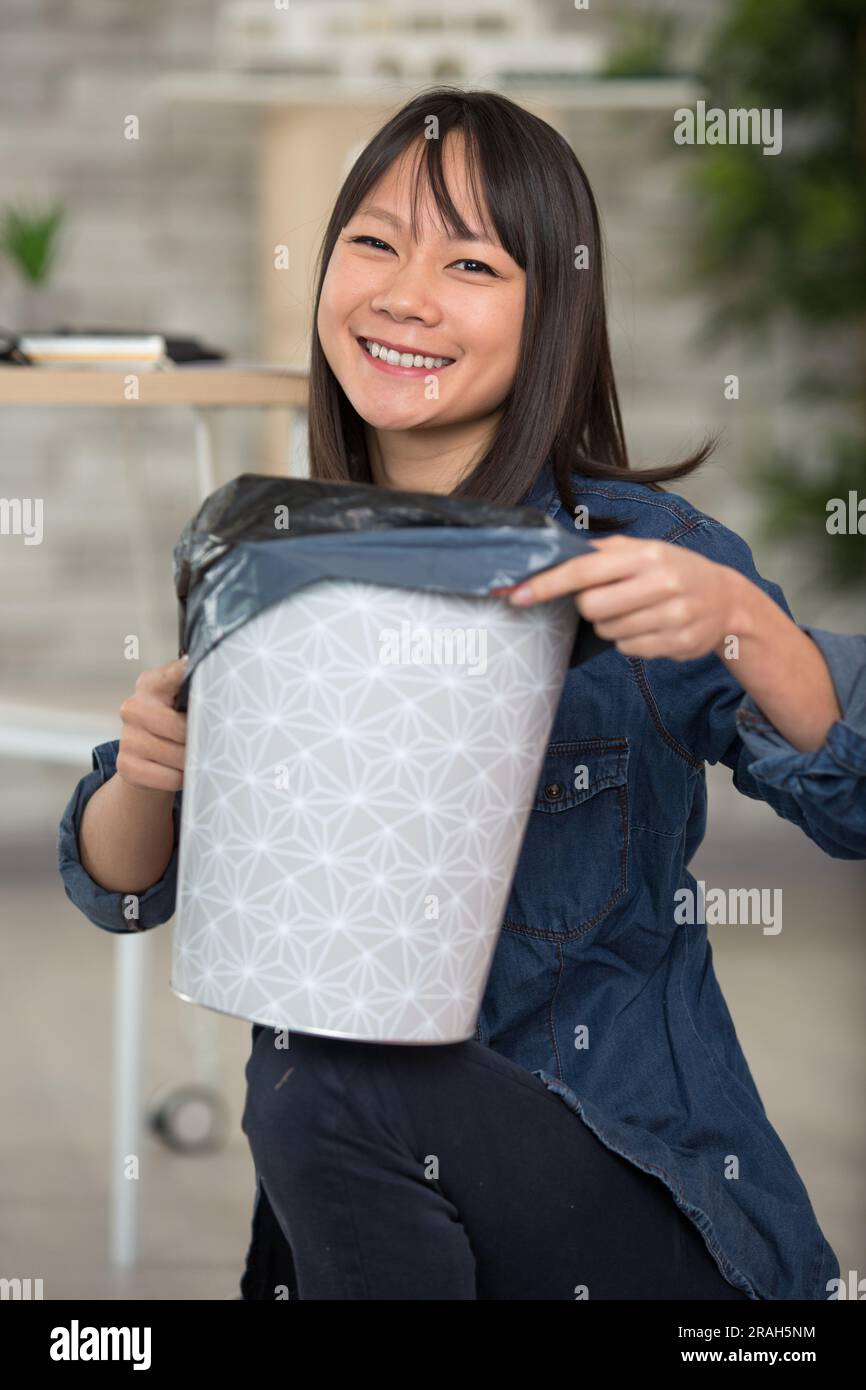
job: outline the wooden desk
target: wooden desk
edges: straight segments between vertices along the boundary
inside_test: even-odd
[[[289,422],[282,452],[288,459],[288,472],[294,473],[297,413],[305,411],[309,396],[306,370],[269,364],[243,366],[198,363],[158,369],[146,367],[124,369],[63,367],[30,367],[0,364],[0,406],[45,407],[186,407],[193,410],[198,491],[202,499],[215,489],[215,413],[223,408],[266,407],[286,411]]]
[[[138,406],[240,407],[257,406],[305,408],[307,403],[307,374],[301,369],[273,366],[236,367],[219,363],[209,365],[200,363],[159,369],[144,367],[135,369],[22,366],[0,363],[0,405],[43,406]],[[138,398],[129,399],[126,394],[130,377],[138,378]]]

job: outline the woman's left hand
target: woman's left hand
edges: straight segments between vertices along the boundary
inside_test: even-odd
[[[681,662],[715,653],[777,731],[801,752],[820,749],[832,724],[843,715],[830,671],[818,645],[770,596],[739,571],[668,542],[611,535],[591,537],[595,550],[540,573],[508,594],[511,602],[519,604],[521,591],[528,590],[530,603],[573,593],[578,613],[593,624],[598,635],[613,642],[622,654],[642,658],[664,657]]]
[[[522,605],[572,593],[580,616],[593,623],[598,636],[611,641],[622,654],[644,658],[665,657],[682,662],[714,652],[721,654],[725,639],[732,634],[733,612],[744,603],[743,585],[753,586],[737,571],[665,541],[636,539],[617,535],[591,536],[596,549],[542,572],[508,594],[511,602]]]

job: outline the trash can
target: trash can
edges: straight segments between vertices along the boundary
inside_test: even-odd
[[[410,1044],[444,1044],[472,1037],[566,670],[575,659],[578,618],[571,596],[520,610],[495,592],[588,549],[590,542],[534,510],[356,484],[273,478],[247,474],[210,496],[175,546],[175,582],[180,604],[180,646],[191,658],[177,704],[189,712],[170,988],[183,999],[266,1026],[349,1039]]]

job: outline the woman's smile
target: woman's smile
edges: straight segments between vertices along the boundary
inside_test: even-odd
[[[399,377],[411,377],[426,376],[432,371],[441,371],[454,364],[456,359],[420,352],[407,346],[392,343],[382,338],[369,338],[360,335],[357,340],[362,353],[372,367],[379,371]]]

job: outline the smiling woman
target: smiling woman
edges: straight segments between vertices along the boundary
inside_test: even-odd
[[[599,224],[592,193],[573,150],[551,127],[494,92],[423,91],[371,138],[338,194],[318,266],[310,382],[311,476],[521,504],[573,533],[578,513],[615,532],[510,592],[511,603],[546,603],[566,593],[609,646],[566,673],[472,1039],[418,1048],[293,1032],[289,1067],[279,1032],[255,1025],[243,1122],[257,1174],[253,1232],[242,1288],[245,1298],[358,1299],[827,1299],[840,1271],[793,1161],[767,1115],[716,977],[706,922],[678,914],[707,821],[706,762],[726,764],[740,793],[764,802],[834,858],[866,858],[866,638],[798,627],[778,585],[762,577],[744,540],[658,483],[688,473],[712,450],[650,473],[630,470],[608,348]],[[60,861],[68,894],[98,926],[127,931],[123,894],[141,889],[138,931],[168,920],[174,909],[187,730],[173,700],[183,673],[175,662],[139,676],[135,695],[121,706],[122,738],[94,749],[94,770],[76,787],[61,824]],[[483,709],[477,810],[461,802],[423,842],[433,875],[444,837],[477,879],[470,829],[494,841],[504,833],[490,767],[518,756],[491,741]],[[421,699],[405,706],[422,769],[406,826],[437,800],[442,776]],[[399,897],[399,950],[415,951],[411,933],[437,927],[439,910],[406,887],[402,849],[389,886]],[[338,635],[323,631],[323,678],[362,728],[366,709],[341,682]],[[351,984],[373,1008],[405,1003],[393,978],[372,994],[365,952]],[[442,931],[442,1010],[466,988]],[[390,746],[370,769],[371,838],[390,828],[377,820]],[[522,651],[519,714],[529,727],[539,664]],[[348,854],[341,817],[325,816],[337,879]],[[308,910],[283,914],[298,959],[307,950]],[[379,890],[373,874],[354,907],[366,927]],[[465,721],[465,692],[449,673],[448,689]],[[370,949],[388,974],[388,933]],[[250,950],[263,950],[250,911]]]
[[[331,253],[318,304],[317,324],[323,352],[348,401],[362,420],[371,482],[428,490],[431,451],[438,456],[437,485],[452,492],[490,444],[518,366],[527,274],[500,243],[486,213],[479,220],[468,175],[465,139],[455,133],[445,144],[443,166],[461,224],[451,229],[435,221],[428,205],[417,215],[421,160],[429,142],[417,141],[397,158],[376,185],[376,202],[363,201],[342,229]]]
[[[441,491],[517,504],[549,459],[563,504],[572,511],[571,474],[621,478],[629,463],[611,365],[604,304],[602,243],[594,197],[574,151],[553,128],[499,94],[443,88],[422,92],[385,124],[360,155],[340,191],[323,240],[319,261],[310,378],[310,476]],[[710,442],[683,463],[638,474],[646,485],[681,476],[701,464],[715,446]]]

